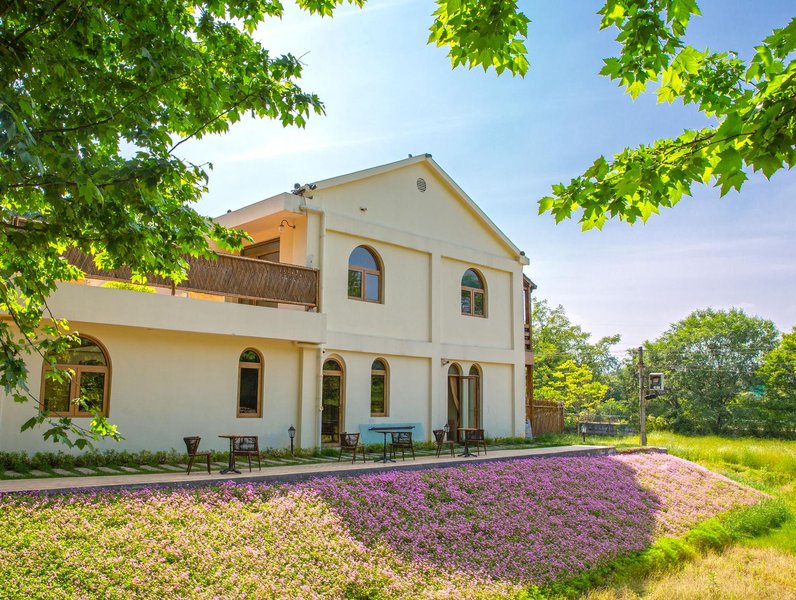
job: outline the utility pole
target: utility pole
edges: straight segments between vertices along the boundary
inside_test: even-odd
[[[638,349],[639,386],[639,408],[640,430],[640,446],[647,446],[646,423],[646,401],[644,387],[644,373],[643,348],[641,345]]]

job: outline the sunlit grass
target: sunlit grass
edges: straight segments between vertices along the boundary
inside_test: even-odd
[[[734,547],[722,553],[711,553],[684,565],[682,569],[637,586],[625,585],[616,588],[599,590],[589,593],[585,598],[589,600],[633,600],[639,598],[652,600],[729,599],[747,600],[782,599],[795,598],[794,583],[796,579],[796,561],[788,553],[771,548]]]

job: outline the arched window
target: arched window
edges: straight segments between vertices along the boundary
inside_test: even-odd
[[[382,273],[381,262],[374,251],[364,246],[359,246],[353,250],[349,258],[348,281],[348,297],[369,302],[382,303]]]
[[[385,361],[381,359],[377,359],[373,361],[371,369],[371,416],[376,417],[381,417],[388,416],[389,410],[389,383],[387,365]]]
[[[87,337],[80,337],[70,347],[60,355],[47,355],[43,369],[41,400],[41,410],[49,413],[54,416],[92,417],[92,410],[99,410],[103,416],[108,416],[110,365],[106,351],[97,341]],[[53,362],[60,373],[50,368]],[[71,378],[68,371],[72,372]]]
[[[263,361],[261,355],[256,350],[246,349],[241,354],[239,360],[239,386],[237,412],[237,417],[262,417],[262,371]]]
[[[461,313],[464,315],[486,317],[486,290],[482,276],[474,269],[468,269],[464,274],[461,281]]]

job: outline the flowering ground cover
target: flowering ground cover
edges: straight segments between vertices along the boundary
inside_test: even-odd
[[[542,585],[569,577],[625,553],[641,550],[663,535],[681,535],[698,522],[731,509],[759,501],[763,494],[740,486],[691,463],[670,456],[634,454],[626,456],[536,459],[408,472],[394,471],[341,479],[327,478],[292,485],[232,484],[194,490],[163,490],[47,496],[9,495],[0,499],[0,598],[177,598],[474,598],[515,597],[528,585]]]

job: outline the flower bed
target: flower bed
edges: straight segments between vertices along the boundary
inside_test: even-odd
[[[629,455],[612,457],[552,458],[408,472],[393,471],[343,479],[328,478],[287,486],[233,484],[198,490],[149,490],[121,493],[79,494],[56,496],[6,496],[0,500],[0,597],[73,598],[181,597],[336,598],[379,597],[388,598],[431,597],[447,598],[510,597],[529,584],[543,584],[575,574],[624,553],[640,550],[662,535],[679,535],[703,519],[762,498],[760,493],[744,488],[686,461],[664,455]]]

